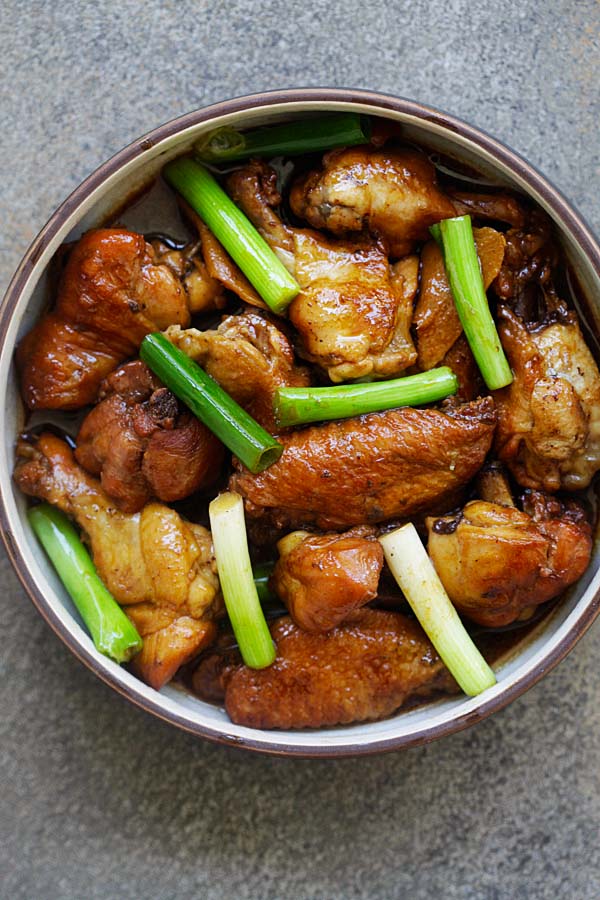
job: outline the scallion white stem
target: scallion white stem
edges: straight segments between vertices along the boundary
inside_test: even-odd
[[[496,683],[495,675],[473,642],[456,612],[412,523],[407,524],[380,538],[388,565],[417,618],[446,666],[466,694],[475,696]]]

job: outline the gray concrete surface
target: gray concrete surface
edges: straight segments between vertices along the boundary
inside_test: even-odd
[[[210,898],[487,898],[596,898],[600,896],[600,626],[595,626],[558,670],[504,712],[469,731],[424,748],[377,758],[333,762],[271,760],[220,749],[177,732],[127,705],[80,666],[42,623],[2,556],[0,580],[0,780],[0,895],[4,898]],[[162,121],[209,102],[258,89],[304,85],[361,86],[409,96],[454,112],[510,143],[552,177],[596,227],[600,226],[598,121],[600,7],[594,0],[505,3],[459,0],[283,3],[133,0],[41,2],[6,0],[0,5],[1,138],[0,167],[0,279],[4,287],[25,248],[57,203],[92,169],[127,142]]]

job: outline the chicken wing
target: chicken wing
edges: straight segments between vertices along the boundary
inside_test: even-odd
[[[371,375],[389,377],[398,374],[414,363],[416,356],[410,333],[413,300],[417,287],[418,261],[415,256],[393,271],[382,248],[370,239],[348,242],[330,240],[314,231],[285,226],[272,208],[281,201],[275,185],[275,173],[265,163],[254,161],[229,176],[228,187],[234,200],[243,209],[294,275],[302,289],[288,308],[289,317],[299,334],[299,353],[325,370],[334,382]]]
[[[243,314],[224,318],[216,330],[200,331],[195,328],[184,330],[174,325],[165,332],[169,340],[201,366],[242,406],[267,429],[274,431],[273,396],[279,386],[305,386],[311,384],[308,370],[296,363],[292,347],[286,336],[269,318],[254,310],[246,310]]]
[[[557,596],[581,576],[589,564],[591,551],[591,528],[581,507],[574,500],[564,504],[541,493],[531,492],[525,496],[523,512],[513,507],[482,501],[470,501],[459,515],[427,519],[429,536],[428,550],[438,574],[452,601],[460,611],[476,622],[488,626],[502,626],[515,621],[525,611]]]
[[[481,466],[491,445],[496,419],[493,399],[487,398],[446,410],[402,408],[307,428],[280,436],[285,450],[278,461],[261,473],[254,475],[238,464],[229,486],[244,497],[247,517],[274,523],[279,528],[301,527],[312,523],[323,529],[343,529],[359,524],[380,522],[394,518],[408,517],[420,511],[427,511],[452,496],[473,477]]]
[[[575,315],[567,312],[565,305],[557,307],[548,324],[535,324],[530,327],[510,309],[504,307],[499,310],[499,331],[503,346],[514,374],[513,384],[495,393],[498,412],[498,427],[496,435],[496,451],[522,486],[554,492],[560,489],[579,490],[588,486],[594,473],[600,469],[600,375],[595,361],[585,342]]]
[[[181,499],[214,482],[219,475],[224,456],[224,446],[202,423],[187,411],[182,411],[176,397],[161,384],[144,363],[138,360],[118,368],[101,384],[98,404],[85,418],[78,433],[75,457],[85,470],[100,478],[103,489],[122,511],[130,513],[139,511],[153,497],[168,503]]]
[[[333,150],[324,156],[321,167],[302,176],[292,187],[290,201],[294,213],[314,226],[340,236],[367,231],[384,240],[392,259],[412,253],[416,242],[429,238],[429,226],[443,219],[467,213],[478,219],[506,221],[514,225],[523,224],[523,212],[516,199],[503,195],[486,195],[457,192],[450,196],[437,186],[435,168],[425,155],[411,148],[377,150],[366,147]]]
[[[76,463],[72,451],[64,441],[49,433],[44,433],[33,443],[22,439],[18,445],[14,479],[24,493],[48,501],[76,520],[89,544],[94,563],[107,588],[141,630],[145,645],[132,664],[141,677],[157,689],[172,677],[177,669],[215,637],[214,616],[220,611],[221,599],[210,533],[200,525],[183,520],[176,511],[158,503],[147,504],[141,512],[129,515],[117,510],[102,489],[98,481],[90,476]]]
[[[184,286],[167,265],[156,263],[154,250],[141,235],[117,228],[90,231],[79,240],[70,254],[58,288],[58,298],[54,309],[43,317],[21,341],[17,353],[23,397],[30,408],[52,408],[75,409],[93,402],[103,379],[121,362],[135,353],[144,336],[150,332],[163,329],[172,324],[187,325],[189,321],[188,303]]]
[[[224,695],[225,708],[232,722],[254,728],[302,729],[380,719],[393,713],[409,700],[415,698],[429,698],[439,693],[455,693],[457,686],[418,624],[399,613],[367,609],[358,614],[356,621],[338,626],[325,634],[310,634],[297,627],[289,617],[278,619],[270,630],[277,647],[277,659],[268,669],[254,670],[237,663],[231,653],[217,658],[210,656],[202,662],[193,677],[194,690],[212,700]]]
[[[289,534],[278,542],[279,558],[272,575],[272,586],[276,593],[285,603],[294,622],[306,632],[327,632],[348,618],[349,614],[375,598],[383,562],[383,549],[370,529],[361,528],[342,534],[315,535],[300,531]]]

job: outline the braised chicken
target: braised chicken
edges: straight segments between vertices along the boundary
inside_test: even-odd
[[[323,634],[310,634],[297,627],[289,617],[279,618],[270,630],[277,647],[277,658],[270,668],[254,670],[233,661],[230,654],[204,660],[194,675],[194,688],[202,696],[223,697],[226,711],[233,722],[255,728],[314,728],[382,718],[393,713],[409,700],[430,698],[436,694],[457,692],[456,685],[418,624],[399,613],[367,609],[356,614],[356,619]]]
[[[317,232],[285,226],[274,210],[281,200],[276,188],[276,173],[262,162],[253,162],[229,175],[228,186],[232,196],[294,275],[302,290],[289,306],[288,314],[299,335],[298,352],[306,359],[320,366],[334,382],[367,376],[388,377],[399,374],[415,362],[416,356],[410,332],[413,299],[417,288],[418,258],[413,256],[396,269],[391,269],[386,255],[377,243],[368,239],[350,242],[329,240]]]
[[[590,525],[581,506],[575,501],[561,502],[537,491],[525,494],[522,512],[514,507],[478,500],[468,503],[458,515],[428,519],[428,551],[449,597],[460,611],[474,621],[487,626],[501,626],[511,623],[534,607],[557,596],[581,576],[589,564],[592,546]]]
[[[14,479],[23,493],[57,506],[78,525],[102,581],[136,627],[144,645],[131,664],[139,677],[158,690],[174,677],[203,700],[223,705],[232,722],[252,728],[318,728],[375,720],[421,701],[464,688],[473,695],[488,688],[507,638],[493,633],[509,629],[517,641],[539,607],[551,603],[582,576],[591,560],[594,503],[567,493],[586,489],[600,467],[600,374],[575,312],[564,301],[564,257],[549,218],[530,201],[498,188],[476,193],[462,189],[471,176],[463,167],[456,176],[427,150],[405,145],[404,125],[374,120],[369,144],[304,157],[245,160],[213,175],[224,191],[203,192],[210,179],[193,158],[168,162],[161,188],[191,198],[211,227],[178,195],[163,220],[153,196],[151,222],[157,230],[144,236],[116,226],[92,230],[56,256],[62,268],[53,305],[21,342],[17,354],[23,398],[32,415],[17,446]],[[454,225],[471,247],[471,225],[490,311],[515,378],[507,388],[488,390],[461,324],[445,268],[470,261],[431,240],[430,225],[455,217],[471,217]],[[223,444],[176,397],[188,397],[202,376],[171,347],[163,368],[143,350],[165,384],[137,356],[145,335],[158,331],[199,366],[263,427],[243,432],[236,404],[223,403]],[[447,627],[413,562],[431,568],[419,540],[428,531],[428,552],[451,601],[465,619],[477,624],[474,640]],[[234,249],[231,201],[240,208],[297,282],[269,302],[281,312],[268,308],[260,293],[278,285],[276,260],[252,250],[258,237],[243,216],[236,216],[236,238],[245,243],[245,256]],[[264,438],[264,428],[283,445],[280,457],[253,474],[229,449]],[[450,367],[459,385],[455,393],[433,404],[423,385],[443,386],[438,366]],[[320,423],[280,428],[276,414],[284,387],[301,420]],[[30,523],[60,573],[65,572],[41,530],[52,511],[42,508]],[[417,374],[399,390],[414,391],[412,407],[399,407],[398,385],[372,383]],[[444,653],[449,672],[415,618],[401,614],[406,598]],[[460,306],[482,328],[483,311]],[[97,648],[115,660],[123,656],[106,642]],[[208,505],[224,486],[238,494]],[[130,220],[144,224],[143,197]],[[82,604],[76,601],[94,642],[97,638]],[[264,613],[254,605],[253,577]],[[177,208],[183,219],[169,232]],[[409,530],[411,551],[401,550]]]
[[[247,517],[274,523],[279,528],[300,527],[312,523],[323,529],[342,529],[356,525],[409,517],[456,498],[457,493],[479,470],[491,445],[496,419],[493,401],[488,398],[447,410],[402,408],[312,427],[280,436],[285,450],[278,461],[256,476],[238,464],[229,487],[244,496]]]
[[[279,559],[273,572],[272,585],[277,595],[286,605],[291,617],[297,626],[307,632],[326,632],[340,624],[353,612],[377,597],[378,583],[383,564],[383,548],[374,538],[374,533],[367,528],[360,528],[342,534],[315,535],[300,531],[288,534],[278,542]]]
[[[580,490],[588,486],[593,476],[600,468],[600,374],[596,363],[584,339],[575,315],[563,306],[556,308],[561,320],[528,327],[525,322],[508,308],[500,309],[499,331],[504,349],[514,374],[514,383],[494,394],[498,410],[498,426],[495,443],[498,455],[509,467],[515,478],[522,486],[554,492],[560,489]]]
[[[335,235],[345,236],[366,231],[383,239],[393,259],[413,252],[416,242],[429,238],[429,227],[443,219],[467,213],[478,219],[504,221],[517,226],[523,224],[523,212],[517,201],[506,195],[472,194],[455,191],[451,197],[437,186],[434,166],[423,154],[413,149],[375,150],[367,147],[333,150],[324,156],[321,168],[309,172],[296,182],[290,193],[290,203],[294,213],[315,227],[324,229]]]
[[[308,173],[293,185],[290,196],[290,204],[295,214],[309,222],[314,228],[322,228],[336,235],[356,234],[368,230],[385,239],[391,256],[396,258],[409,254],[414,250],[415,242],[427,239],[429,226],[456,214],[452,203],[437,186],[434,167],[424,155],[412,149],[398,151],[378,150],[361,147],[334,151],[324,156],[322,168]]]
[[[141,235],[114,228],[90,231],[79,240],[70,254],[59,286],[56,304],[21,341],[17,354],[23,397],[30,408],[50,408],[75,409],[93,402],[103,379],[121,362],[134,354],[146,333],[163,329],[172,324],[188,325],[189,311],[184,287],[168,266],[156,263],[154,251]]]
[[[225,317],[216,330],[182,329],[174,325],[165,332],[171,342],[204,368],[231,396],[268,430],[274,431],[273,395],[279,386],[305,386],[310,384],[310,375],[307,369],[296,362],[291,344],[283,332],[268,318],[256,311],[246,310],[243,314]]]
[[[183,520],[175,510],[158,503],[149,503],[138,513],[126,514],[116,509],[97,481],[78,465],[70,448],[64,441],[50,433],[43,433],[34,443],[23,440],[18,443],[15,481],[25,494],[45,500],[75,519],[89,544],[93,560],[100,576],[115,599],[122,604],[144,639],[143,648],[132,664],[146,682],[157,688],[171,679],[178,668],[214,639],[216,631],[213,619],[220,610],[221,602],[210,533],[200,525]]]
[[[123,512],[138,512],[152,497],[168,503],[179,500],[214,482],[219,475],[224,458],[224,447],[208,428],[187,411],[182,410],[177,400],[140,360],[136,360],[116,369],[100,386],[99,402],[85,418],[79,430],[75,458],[90,473],[100,478],[103,489]]]

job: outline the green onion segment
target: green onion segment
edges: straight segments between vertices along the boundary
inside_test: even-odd
[[[439,367],[429,371],[386,381],[350,384],[322,387],[281,387],[276,390],[273,401],[273,408],[278,425],[284,427],[311,422],[343,418],[405,406],[412,406],[435,402],[455,393],[458,388],[458,379],[449,367]]]
[[[161,332],[145,336],[140,347],[140,357],[158,377],[241,461],[252,473],[258,473],[276,461],[283,451],[283,446],[261,426],[220,387],[217,382],[173,344]]]
[[[473,642],[456,612],[412,523],[409,523],[379,538],[388,566],[420,623],[442,660],[461,688],[468,695],[475,696],[496,683],[495,675]]]
[[[243,660],[247,666],[258,670],[269,666],[275,661],[276,651],[258,597],[249,556],[242,497],[231,491],[220,495],[209,504],[209,513],[212,537],[220,583],[226,607]]]
[[[171,186],[175,188],[198,214],[234,260],[272,311],[282,313],[301,289],[298,284],[248,219],[223,190],[211,174],[199,163],[188,157],[181,157],[167,164],[163,171],[164,176]]]
[[[292,156],[367,143],[371,135],[371,123],[369,117],[354,113],[339,113],[257,128],[242,133],[227,125],[210,132],[193,146],[195,154],[201,161],[213,164],[223,163],[252,157]]]
[[[80,614],[98,651],[119,663],[127,662],[142,649],[142,640],[136,629],[102,582],[88,553],[71,522],[63,512],[44,503],[29,509],[28,514],[29,522],[51,561]]]
[[[512,382],[513,376],[507,360],[490,310],[483,283],[480,265],[474,240],[470,215],[446,219],[431,227],[430,231],[442,249],[445,267],[456,308],[466,337],[487,387],[492,390],[504,387]]]
[[[273,573],[275,563],[272,561],[259,563],[253,567],[253,579],[256,587],[259,600],[262,606],[272,604],[278,600],[271,590],[269,586],[269,581]]]

